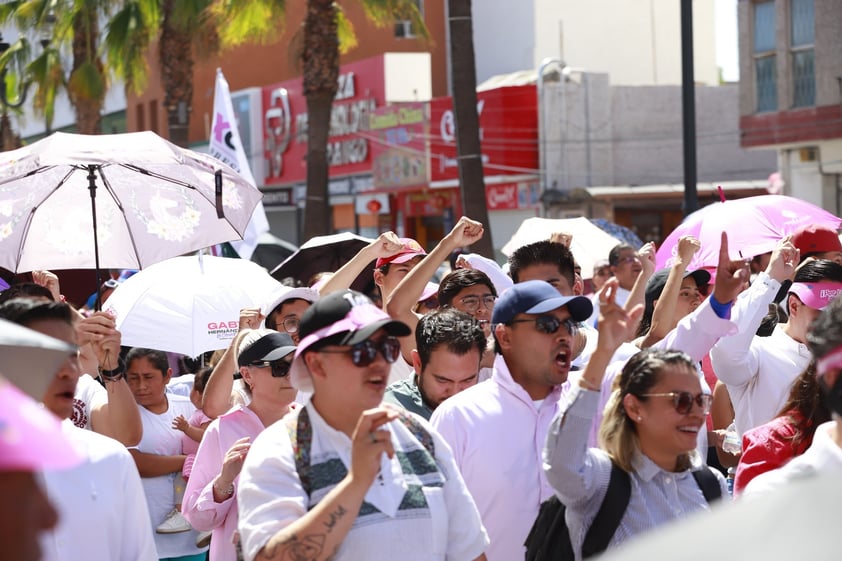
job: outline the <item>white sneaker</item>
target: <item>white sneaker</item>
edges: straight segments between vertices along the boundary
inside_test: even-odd
[[[210,531],[202,531],[204,532],[199,532],[196,538],[196,548],[202,548],[206,547],[210,544],[212,532]]]
[[[169,534],[185,532],[192,530],[192,527],[179,511],[175,509],[169,513],[165,519],[156,529],[156,533]]]

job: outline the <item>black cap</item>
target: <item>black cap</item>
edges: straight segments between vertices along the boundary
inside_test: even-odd
[[[645,307],[644,316],[651,312],[654,308],[654,304],[655,300],[659,299],[665,286],[670,270],[669,268],[664,268],[654,273],[647,283],[645,291]],[[711,276],[709,272],[703,269],[699,269],[694,271],[686,271],[682,278],[693,277],[698,287],[704,287],[710,282]]]
[[[260,361],[274,361],[285,357],[296,350],[296,346],[289,334],[272,331],[261,335],[261,331],[256,330],[246,335],[240,343],[240,349],[237,359],[238,366],[246,366],[252,363]]]

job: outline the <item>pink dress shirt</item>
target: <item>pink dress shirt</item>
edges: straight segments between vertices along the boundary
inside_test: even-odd
[[[182,509],[182,513],[196,530],[203,531],[212,530],[210,553],[210,561],[236,561],[236,551],[232,540],[238,524],[237,493],[238,477],[234,482],[234,493],[220,504],[214,501],[212,485],[217,476],[221,473],[224,456],[236,440],[248,436],[253,441],[264,429],[263,424],[254,412],[243,406],[237,406],[216,419],[208,426],[198,450],[191,474],[187,483]]]

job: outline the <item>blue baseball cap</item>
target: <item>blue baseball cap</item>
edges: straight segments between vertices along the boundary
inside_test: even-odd
[[[506,324],[512,321],[520,313],[539,314],[551,311],[566,306],[572,319],[577,322],[583,321],[589,318],[593,310],[592,302],[584,296],[573,296],[569,297],[561,296],[557,290],[547,282],[539,280],[533,280],[515,284],[501,295],[495,303],[492,318],[492,324]]]

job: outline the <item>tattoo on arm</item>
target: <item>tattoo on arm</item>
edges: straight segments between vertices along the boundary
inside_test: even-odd
[[[325,535],[309,535],[299,540],[295,534],[291,534],[288,538],[284,538],[276,544],[269,544],[263,549],[263,554],[266,559],[276,559],[286,561],[316,561],[322,553],[325,540]]]
[[[332,531],[339,519],[343,517],[347,512],[342,505],[339,505],[335,511],[330,513],[328,520],[323,523],[328,532]]]

